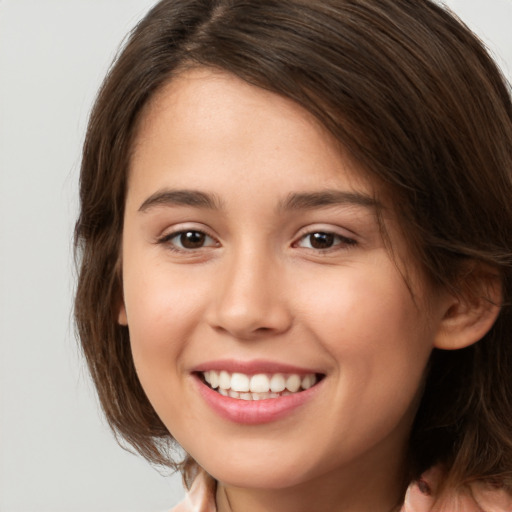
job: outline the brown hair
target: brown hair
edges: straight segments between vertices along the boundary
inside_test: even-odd
[[[429,0],[164,0],[157,4],[134,30],[102,86],[90,119],[83,155],[80,186],[81,211],[76,227],[75,240],[80,267],[75,312],[80,340],[105,413],[113,430],[153,463],[172,465],[172,438],[144,394],[134,369],[127,330],[116,322],[123,289],[118,266],[130,152],[140,114],[156,92],[187,64],[225,69],[248,82],[294,100],[315,115],[365,169],[392,192],[401,225],[421,263],[434,283],[454,289],[464,284],[461,269],[470,261],[478,261],[501,276],[504,302],[495,325],[480,342],[460,351],[433,351],[423,399],[412,432],[410,446],[411,479],[433,464],[442,462],[456,484],[477,478],[499,478],[512,482],[512,107],[507,84],[477,38],[459,20]]]

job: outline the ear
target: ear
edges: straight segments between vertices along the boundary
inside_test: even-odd
[[[502,293],[501,278],[495,270],[476,262],[470,270],[461,277],[457,293],[447,291],[444,313],[434,343],[435,348],[447,350],[453,350],[463,348],[475,343],[482,339],[491,328],[499,314],[502,302]]]
[[[128,324],[127,316],[125,307],[124,300],[122,300],[119,307],[118,316],[118,324],[122,326],[127,326]]]
[[[118,300],[118,324],[122,326],[127,326],[128,324],[126,309],[124,301],[123,285],[122,272],[122,263],[121,256],[119,256],[115,265],[115,269],[114,271],[119,284],[120,294],[121,295]]]

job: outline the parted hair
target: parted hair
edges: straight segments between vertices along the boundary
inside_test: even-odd
[[[497,321],[482,340],[464,349],[451,351],[434,350],[429,362],[424,392],[410,437],[408,474],[412,480],[433,464],[443,464],[451,480],[458,484],[481,478],[496,479],[510,486],[512,479],[512,107],[509,86],[479,39],[451,13],[430,0],[164,0],[155,5],[131,33],[106,77],[91,114],[83,150],[80,184],[80,212],[75,231],[78,278],[75,307],[77,331],[104,413],[115,434],[152,462],[182,469],[186,477],[194,461],[181,461],[174,450],[174,440],[150,404],[138,380],[131,354],[128,329],[116,322],[122,297],[120,252],[128,171],[138,120],[155,93],[189,66],[204,66],[227,71],[256,86],[291,99],[316,116],[367,173],[389,190],[401,227],[417,259],[432,282],[458,292],[472,284],[472,268],[487,268],[501,279],[503,301]]]

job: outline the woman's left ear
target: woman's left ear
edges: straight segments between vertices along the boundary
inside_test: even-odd
[[[447,292],[444,314],[434,341],[434,346],[439,349],[452,350],[463,348],[480,341],[491,328],[499,315],[503,299],[501,278],[496,271],[483,264],[475,263],[467,273],[461,278],[459,287],[456,293]]]

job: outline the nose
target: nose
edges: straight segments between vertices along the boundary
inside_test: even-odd
[[[216,283],[215,297],[210,306],[208,322],[215,330],[225,332],[240,340],[249,340],[284,333],[291,327],[292,319],[285,281],[282,270],[277,263],[264,255],[253,252],[236,255],[230,260],[224,262],[224,267],[217,276]]]

